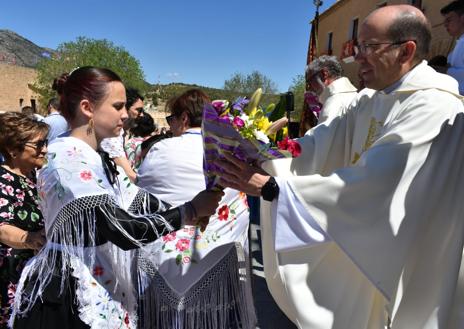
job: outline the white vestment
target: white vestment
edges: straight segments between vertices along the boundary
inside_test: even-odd
[[[464,328],[463,273],[461,266],[464,232],[463,210],[464,180],[464,148],[462,144],[464,133],[463,107],[455,80],[434,71],[423,62],[407,74],[389,93],[366,90],[360,93],[346,114],[333,120],[330,124],[317,126],[300,140],[303,152],[299,158],[273,160],[264,164],[264,169],[277,176],[280,192],[278,201],[264,202],[262,207],[263,253],[266,279],[272,295],[285,314],[301,328],[384,329],[390,317],[392,329],[445,328]]]
[[[319,101],[323,104],[320,114],[318,123],[326,122],[327,123],[331,121],[332,119],[345,113],[350,104],[353,100],[357,94],[357,90],[351,83],[349,79],[345,77],[341,77],[332,82],[330,85],[325,88],[319,97]]]

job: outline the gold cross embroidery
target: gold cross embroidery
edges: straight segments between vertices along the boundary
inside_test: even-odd
[[[378,137],[378,133],[377,129],[382,127],[384,122],[380,121],[376,121],[375,118],[371,118],[367,136],[364,144],[362,148],[361,154],[355,152],[353,156],[352,164],[355,165],[360,158],[362,153],[369,149],[376,140]]]

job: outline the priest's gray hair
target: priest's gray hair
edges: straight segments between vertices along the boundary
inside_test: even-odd
[[[335,56],[322,55],[314,60],[307,66],[306,70],[306,74],[313,74],[319,72],[323,69],[326,69],[328,73],[331,78],[338,78],[342,76],[343,72],[342,66]]]
[[[416,42],[416,50],[415,59],[420,60],[425,59],[429,52],[431,41],[431,26],[427,19],[418,15],[413,11],[406,10],[399,13],[397,17],[392,21],[387,31],[387,35],[392,42],[402,42],[411,40]]]

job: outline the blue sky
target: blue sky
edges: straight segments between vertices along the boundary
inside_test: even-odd
[[[127,50],[140,61],[147,81],[151,83],[183,82],[218,88],[235,72],[247,74],[256,69],[277,83],[279,91],[286,91],[296,76],[304,72],[311,20],[315,11],[312,0],[232,0],[228,1],[200,0],[196,1],[174,0],[167,1],[149,0],[96,0],[52,1],[23,0],[3,2],[0,11],[0,29],[13,30],[38,45],[55,49],[60,43],[75,40],[79,35],[97,39],[107,39]],[[325,0],[321,10],[328,8],[336,0]]]

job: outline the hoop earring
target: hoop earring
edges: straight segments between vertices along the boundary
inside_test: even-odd
[[[92,118],[91,118],[88,123],[88,126],[86,131],[87,135],[91,135],[93,133],[94,127],[94,123]]]

